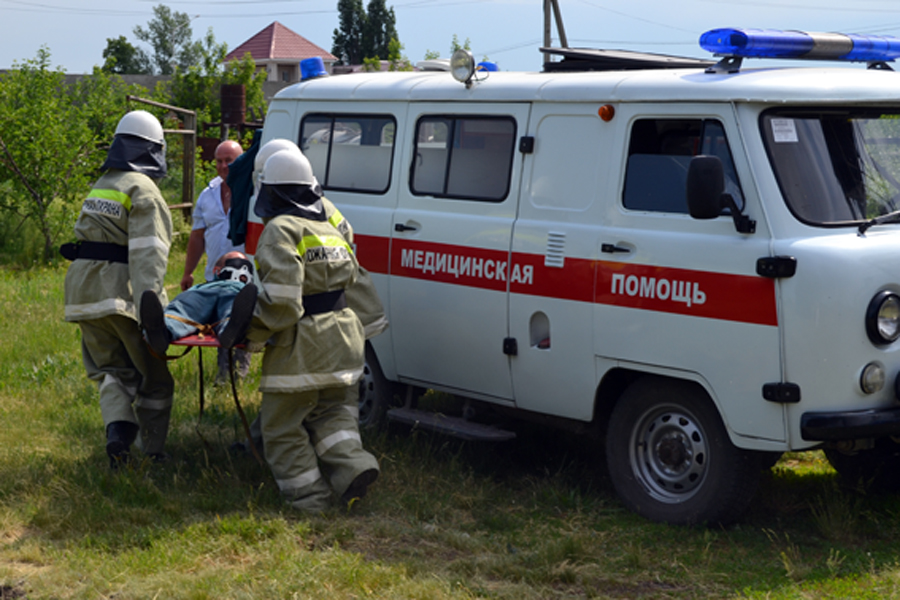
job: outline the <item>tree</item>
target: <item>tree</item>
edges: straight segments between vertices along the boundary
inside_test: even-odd
[[[245,105],[248,112],[252,112],[261,120],[266,113],[267,105],[265,99],[264,84],[266,80],[266,72],[258,70],[251,54],[247,52],[240,60],[233,60],[226,65],[223,80],[223,84],[240,84],[244,86],[245,92]]]
[[[148,22],[147,30],[137,25],[133,31],[136,38],[150,45],[153,51],[151,62],[160,75],[173,75],[176,66],[186,68],[194,64],[198,60],[201,49],[200,42],[192,42],[191,18],[185,13],[173,11],[165,5],[161,4],[153,8],[155,17]]]
[[[396,28],[396,20],[393,9],[388,9],[385,4],[385,0],[370,0],[366,11],[363,10],[362,0],[339,0],[338,5],[340,27],[334,31],[332,54],[338,57],[343,64],[366,64],[371,68],[374,62],[365,63],[365,59],[392,61],[391,41],[396,39],[399,44]]]
[[[413,70],[412,64],[408,58],[402,54],[403,46],[397,38],[392,38],[389,44],[389,55],[388,59],[390,64],[389,71],[409,71]]]
[[[124,35],[117,38],[107,38],[107,47],[103,51],[104,65],[103,69],[109,73],[124,74],[152,74],[152,66],[149,58],[144,51],[128,42]]]
[[[460,49],[471,51],[471,43],[469,38],[466,38],[465,42],[461,44],[460,43],[457,35],[454,33],[451,42],[450,55],[452,56],[453,53]]]
[[[120,77],[108,74],[97,68],[87,82],[74,86],[65,86],[65,74],[61,69],[51,70],[49,49],[42,47],[35,58],[16,64],[0,78],[0,183],[0,209],[14,215],[21,225],[30,221],[35,223],[44,241],[44,260],[52,259],[54,245],[60,234],[70,232],[82,195],[87,191],[90,180],[102,163],[105,154],[98,143],[101,132],[109,140],[119,117],[124,113],[125,89]]]
[[[221,85],[226,84],[244,84],[246,109],[255,111],[259,115],[264,115],[266,107],[263,86],[266,76],[265,72],[257,70],[252,57],[248,52],[242,59],[224,63],[228,45],[217,43],[211,27],[202,41],[196,43],[199,57],[196,63],[186,68],[176,67],[171,83],[171,97],[166,101],[174,105],[196,111],[198,115],[198,123],[213,123],[221,121]]]
[[[363,32],[367,18],[363,7],[362,0],[339,0],[338,4],[339,20],[339,29],[334,29],[332,53],[344,64],[360,64],[367,55],[363,52]]]
[[[362,44],[365,57],[376,57],[381,60],[390,60],[390,45],[391,41],[398,38],[395,25],[396,19],[392,8],[388,10],[385,4],[385,0],[370,0],[367,9],[366,19],[363,27]]]

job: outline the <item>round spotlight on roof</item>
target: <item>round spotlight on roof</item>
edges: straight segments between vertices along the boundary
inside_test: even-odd
[[[458,81],[468,86],[475,70],[475,62],[472,53],[464,49],[458,49],[453,54],[450,61],[450,65],[452,76]]]

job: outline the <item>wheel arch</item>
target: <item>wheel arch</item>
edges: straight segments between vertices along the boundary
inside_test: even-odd
[[[650,370],[625,366],[620,366],[606,372],[600,381],[595,393],[593,424],[600,431],[605,433],[609,423],[609,419],[612,412],[625,390],[636,381],[644,377],[657,379],[660,383],[670,382],[695,386],[715,409],[733,444],[740,447],[739,440],[742,439],[733,432],[719,402],[706,381],[698,375],[679,371],[659,370]]]

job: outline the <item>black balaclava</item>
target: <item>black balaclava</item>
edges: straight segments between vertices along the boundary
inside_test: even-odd
[[[315,221],[328,221],[324,206],[321,200],[321,188],[317,185],[313,186],[304,184],[267,184],[263,183],[258,193],[254,211],[257,216],[266,219],[281,215],[292,215]]]
[[[118,134],[114,138],[104,163],[101,169],[116,169],[124,171],[131,171],[141,173],[158,180],[167,174],[167,168],[165,156],[165,147],[161,144],[128,134]]]

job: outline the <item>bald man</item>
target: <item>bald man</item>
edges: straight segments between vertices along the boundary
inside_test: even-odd
[[[226,184],[229,166],[244,151],[236,141],[228,140],[218,144],[214,155],[217,175],[200,194],[194,207],[192,229],[188,243],[183,276],[180,283],[183,292],[194,285],[193,273],[203,254],[207,253],[207,263],[205,271],[205,281],[215,280],[214,266],[221,257],[229,252],[244,252],[243,244],[237,246],[233,245],[228,237],[229,227],[229,213],[231,206],[231,191]],[[237,350],[234,355],[239,377],[245,377],[250,368],[250,354]],[[220,349],[218,360],[219,371],[216,378],[218,382],[229,382],[227,351]]]

